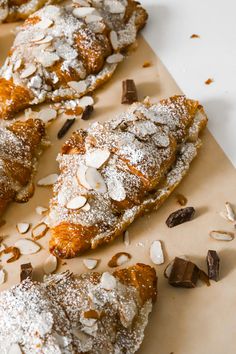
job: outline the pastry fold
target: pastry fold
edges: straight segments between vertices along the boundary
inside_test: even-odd
[[[147,265],[137,264],[131,267],[119,270],[111,274],[107,272],[100,274],[95,272],[84,274],[78,277],[67,272],[50,276],[42,283],[34,282],[28,279],[11,289],[0,294],[0,345],[1,353],[20,352],[27,354],[35,353],[72,354],[84,353],[89,354],[104,354],[127,353],[132,354],[136,352],[142,343],[144,335],[144,330],[148,322],[148,316],[152,309],[157,293],[157,277],[154,269]]]
[[[160,206],[179,183],[188,170],[191,162],[196,155],[201,143],[198,135],[206,125],[207,119],[203,109],[199,102],[188,99],[183,96],[175,96],[153,104],[147,102],[134,104],[124,113],[114,120],[103,123],[93,123],[88,129],[75,132],[62,148],[62,152],[57,156],[61,173],[57,182],[54,186],[54,196],[50,203],[49,224],[51,230],[50,251],[59,257],[66,258],[74,257],[91,248],[95,249],[99,244],[107,243],[123,233],[132,222],[139,216]]]
[[[3,122],[0,126],[0,214],[2,213],[7,205],[11,201],[26,202],[33,194],[34,190],[33,179],[36,169],[37,159],[41,152],[44,144],[45,132],[44,123],[39,120],[28,119],[27,121],[16,121],[10,124]]]
[[[147,19],[147,12],[135,0],[90,0],[86,6],[80,6],[79,1],[65,6],[48,5],[36,12],[27,19],[18,31],[14,43],[6,60],[0,71],[0,118],[7,119],[12,118],[18,111],[42,102],[57,102],[68,99],[77,99],[101,85],[111,77],[119,62],[123,60],[125,49],[135,42],[138,31],[144,26]]]

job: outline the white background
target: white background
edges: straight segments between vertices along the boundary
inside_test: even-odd
[[[236,168],[236,0],[230,0],[146,0],[141,0],[142,4],[147,10],[149,14],[149,20],[144,32],[144,36],[153,49],[163,62],[185,94],[191,98],[199,99],[208,113],[210,130]],[[213,78],[214,82],[210,85],[203,84],[209,78]],[[193,33],[200,35],[200,39],[189,39]]]

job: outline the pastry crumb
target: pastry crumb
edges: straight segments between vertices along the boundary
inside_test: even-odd
[[[205,82],[206,85],[209,85],[215,81],[211,78],[208,78]]]
[[[142,66],[144,68],[150,67],[151,66],[151,62],[149,61],[145,61]]]
[[[201,37],[197,34],[193,34],[189,37],[192,39],[200,38]]]

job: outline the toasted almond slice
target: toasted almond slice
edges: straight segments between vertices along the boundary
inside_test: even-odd
[[[78,18],[82,18],[87,16],[88,15],[93,14],[95,11],[96,10],[92,7],[78,7],[73,10],[73,15]]]
[[[53,20],[47,18],[43,18],[38,24],[37,22],[37,27],[41,28],[42,29],[46,29],[52,26],[54,22]]]
[[[123,252],[119,252],[112,257],[108,263],[108,266],[111,267],[117,267],[122,265],[126,263],[131,259],[131,255],[129,253]]]
[[[210,235],[213,239],[221,241],[232,241],[234,238],[234,233],[225,231],[217,230],[212,230],[210,233]]]
[[[232,206],[229,202],[226,202],[225,205],[226,211],[226,215],[229,221],[235,222],[236,220],[236,216]]]
[[[110,34],[110,39],[113,49],[116,50],[118,49],[118,37],[116,32],[115,31],[111,31]]]
[[[27,65],[23,71],[21,73],[20,77],[23,79],[28,77],[35,73],[36,69],[37,69],[35,65],[34,64],[31,64]]]
[[[101,16],[97,15],[90,14],[85,17],[85,21],[88,25],[90,23],[97,22],[101,21],[103,18]]]
[[[72,81],[68,82],[68,85],[74,90],[79,93],[83,93],[87,88],[87,84],[85,80],[80,80],[82,81]]]
[[[33,239],[36,240],[40,239],[41,238],[46,235],[46,234],[49,229],[47,225],[43,222],[42,222],[32,228],[32,234],[31,234]]]
[[[85,173],[85,177],[87,182],[91,187],[91,188],[99,193],[105,193],[107,190],[107,188],[104,180],[102,176],[99,171],[92,167],[88,167]]]
[[[57,270],[58,262],[57,257],[56,257],[53,255],[51,253],[45,261],[43,265],[43,267],[45,274],[50,274]]]
[[[43,215],[47,213],[48,210],[49,209],[41,206],[37,206],[36,209],[36,213],[39,215]]]
[[[85,267],[91,270],[95,268],[96,268],[97,264],[98,264],[98,260],[94,259],[83,259],[83,264],[84,262]]]
[[[0,269],[0,285],[4,283],[5,282],[6,274],[4,270],[5,269]]]
[[[46,123],[50,121],[55,119],[57,116],[57,111],[55,109],[51,108],[43,108],[38,114],[38,118],[42,120],[42,121]]]
[[[122,61],[124,57],[122,54],[118,53],[114,54],[113,54],[107,57],[106,61],[108,62],[106,63],[113,64],[118,63]]]
[[[19,344],[18,343],[15,343],[11,344],[11,345],[8,351],[8,354],[22,354],[22,351]]]
[[[93,309],[92,309],[85,311],[83,314],[84,318],[89,319],[100,319],[101,315],[101,312],[99,312]]]
[[[33,42],[37,42],[41,40],[45,37],[45,34],[41,32],[35,32],[33,35],[33,36],[30,41]]]
[[[79,184],[80,184],[85,188],[89,190],[91,189],[91,187],[86,180],[85,174],[88,168],[88,167],[84,165],[80,165],[78,168],[76,176]]]
[[[14,71],[16,71],[20,68],[22,63],[22,59],[21,58],[17,60],[14,65]]]
[[[55,184],[58,178],[58,174],[51,174],[39,180],[37,183],[38,186],[50,186],[54,184],[54,182]]]
[[[89,2],[85,0],[73,0],[73,3],[77,4],[81,6],[88,7],[90,6]]]
[[[153,263],[158,265],[164,263],[164,257],[161,242],[162,241],[156,240],[152,242],[150,249],[150,256],[151,260]]]
[[[6,254],[12,254],[12,257],[5,259],[7,263],[11,263],[19,259],[20,255],[20,251],[18,247],[16,247],[10,246],[12,247],[8,247],[3,250],[3,253]]]
[[[129,246],[130,245],[129,232],[127,229],[124,233],[123,237],[123,241],[125,245],[125,246]]]
[[[87,202],[87,198],[83,196],[77,196],[75,197],[68,202],[66,206],[69,209],[74,209],[74,210],[82,208],[86,203]]]
[[[89,96],[83,96],[81,99],[80,97],[79,104],[82,108],[84,108],[88,106],[92,106],[94,105],[94,101],[93,97]]]
[[[80,209],[84,211],[89,211],[91,207],[89,203],[87,203]]]
[[[110,153],[108,150],[102,149],[96,149],[94,150],[86,153],[86,158],[85,156],[86,162],[86,166],[90,167],[99,168],[107,161],[110,155]]]
[[[53,37],[51,36],[46,36],[46,37],[39,41],[38,40],[38,44],[43,44],[50,43],[53,39]]]
[[[24,255],[28,255],[37,253],[40,249],[40,246],[38,244],[31,240],[27,239],[20,239],[16,241],[15,246],[19,249],[21,254]]]
[[[106,290],[114,290],[112,289],[116,288],[116,279],[113,275],[108,272],[104,272],[101,277],[100,282],[100,284],[101,288],[102,288]]]
[[[28,223],[18,223],[16,226],[17,229],[19,233],[24,234],[29,230],[30,226],[30,224]]]

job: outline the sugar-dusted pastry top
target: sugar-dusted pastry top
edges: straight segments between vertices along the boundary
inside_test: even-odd
[[[44,124],[39,120],[30,119],[26,121],[16,121],[10,124],[6,124],[3,120],[0,125],[0,213],[2,213],[5,207],[10,201],[14,200],[22,202],[28,200],[33,193],[33,176],[35,172],[37,160],[38,157],[41,152],[45,135]]]
[[[142,342],[144,335],[144,330],[148,321],[148,316],[152,309],[152,305],[156,298],[157,290],[157,280],[155,270],[149,266],[137,263],[135,266],[116,271],[113,275],[107,272],[102,274],[96,273],[88,273],[77,277],[67,272],[48,277],[44,283],[33,282],[28,279],[7,291],[0,292],[0,352],[6,354],[10,353],[39,354],[76,354],[80,353],[95,354],[135,353]]]
[[[134,0],[93,0],[86,2],[76,2],[63,6],[48,5],[31,15],[19,29],[9,55],[0,71],[0,117],[5,119],[11,117],[18,111],[32,105],[47,101],[58,101],[80,97],[86,93],[93,90],[104,82],[111,76],[118,64],[124,57],[120,52],[130,45],[135,42],[137,31],[143,27],[147,18],[146,11]]]
[[[49,224],[52,230],[52,237],[50,243],[50,249],[56,255],[62,257],[74,257],[89,248],[94,248],[100,244],[111,240],[122,233],[137,216],[160,205],[178,183],[189,168],[189,164],[196,154],[197,148],[200,144],[198,137],[200,130],[205,127],[207,119],[203,110],[197,101],[187,99],[183,96],[174,96],[157,104],[141,103],[135,103],[125,112],[115,119],[104,123],[94,122],[88,129],[75,132],[62,148],[62,152],[58,158],[61,173],[57,182],[54,187],[54,195],[50,205]]]

